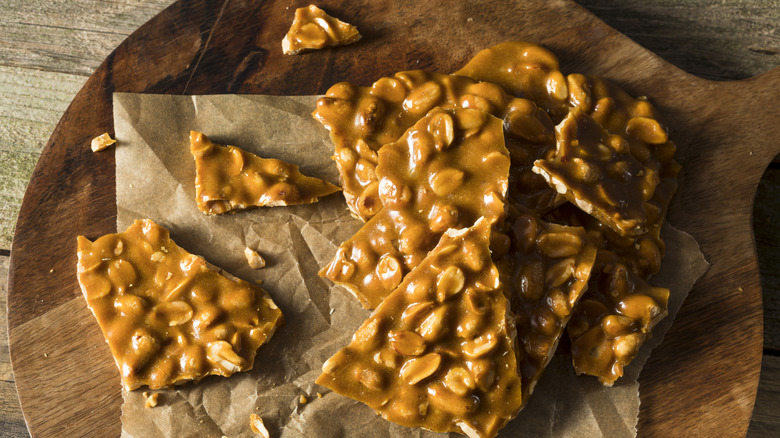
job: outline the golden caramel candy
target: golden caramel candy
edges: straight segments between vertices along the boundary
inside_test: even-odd
[[[391,77],[381,78],[369,87],[360,87],[347,83],[337,83],[327,91],[326,96],[318,100],[314,117],[328,129],[334,146],[334,159],[338,166],[342,188],[349,208],[358,217],[366,221],[381,209],[378,193],[378,180],[375,173],[378,156],[377,152],[383,145],[397,141],[404,132],[436,106],[447,109],[465,108],[482,110],[504,120],[507,146],[512,152],[513,165],[517,168],[517,196],[520,202],[540,205],[541,210],[548,209],[550,202],[556,195],[539,176],[531,172],[533,161],[554,147],[553,125],[546,112],[529,99],[511,97],[498,85],[457,76],[416,70],[397,73]]]
[[[340,246],[333,260],[319,273],[353,292],[366,308],[375,308],[402,280],[405,275],[422,261],[447,229],[469,227],[481,216],[493,224],[504,216],[504,196],[507,189],[510,160],[503,142],[502,121],[482,111],[469,109],[442,110],[437,108],[421,119],[397,142],[385,145],[379,152],[376,171],[378,192],[383,208],[352,237]]]
[[[618,257],[608,251],[600,251],[597,264],[587,292],[583,297],[578,308],[567,329],[570,340],[573,365],[577,373],[596,376],[602,384],[610,386],[623,375],[623,368],[631,362],[655,325],[667,315],[669,289],[650,286],[640,277],[618,261]]]
[[[533,43],[517,41],[511,41],[498,44],[479,52],[463,67],[454,74],[471,78],[475,80],[495,83],[516,96],[529,99],[545,110],[558,123],[568,111],[567,105],[568,89],[566,79],[559,69],[559,61],[553,53],[539,45]]]
[[[525,401],[514,349],[515,328],[509,314],[509,304],[501,289],[498,272],[491,260],[489,248],[490,223],[481,218],[471,229],[449,230],[418,267],[412,271],[357,330],[351,342],[323,364],[323,372],[316,382],[346,396],[367,404],[387,420],[409,427],[420,427],[436,432],[459,432],[473,438],[494,436],[518,412]]]
[[[608,251],[614,255],[616,261],[622,264],[635,274],[645,279],[659,271],[661,262],[665,249],[664,243],[660,236],[660,226],[653,227],[647,234],[636,237],[623,236],[593,217],[589,215],[567,201],[566,203],[547,213],[544,218],[549,221],[556,223],[583,227],[588,233],[590,238],[600,250]]]
[[[130,390],[146,385],[152,389],[167,387],[193,380],[198,381],[208,375],[229,376],[236,372],[251,369],[258,348],[269,340],[283,320],[281,313],[265,291],[242,280],[224,276],[208,268],[204,259],[188,253],[172,241],[167,230],[148,219],[135,221],[125,232],[106,235],[92,242],[82,236],[78,236],[78,280],[87,303],[97,320],[118,366],[125,389]]]
[[[518,212],[508,221],[511,247],[507,253],[496,261],[506,293],[509,299],[517,330],[518,345],[518,362],[523,381],[524,395],[529,397],[539,378],[552,357],[577,304],[587,287],[596,256],[597,250],[582,227],[570,227],[547,223],[529,212]]]
[[[326,14],[323,10],[312,4],[304,8],[297,8],[292,25],[282,42],[283,54],[294,55],[306,50],[314,50],[351,44],[359,40],[361,36],[356,27]]]
[[[631,154],[628,141],[623,137],[609,132],[579,108],[573,108],[561,124],[556,127],[557,147],[555,155],[549,159],[536,160],[533,170],[541,175],[572,203],[624,236],[639,236],[646,233],[663,219],[665,208],[654,195],[660,179],[657,169],[644,165]]]
[[[195,189],[198,208],[206,214],[217,214],[259,206],[280,206],[313,203],[323,196],[336,192],[339,188],[325,181],[301,174],[297,166],[275,159],[262,158],[236,147],[215,144],[202,133],[190,131],[190,150],[195,159],[196,169]]]
[[[668,133],[656,109],[645,97],[634,98],[617,86],[602,78],[571,73],[567,78],[570,90],[569,105],[579,108],[610,133],[619,135],[627,141],[630,154],[644,166],[654,172],[658,180],[651,198],[645,205],[650,229],[657,225],[659,230],[665,216],[671,198],[677,187],[677,176],[681,167],[674,159],[676,146],[668,137]]]

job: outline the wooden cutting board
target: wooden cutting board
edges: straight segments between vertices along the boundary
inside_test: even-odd
[[[751,227],[752,202],[761,174],[780,148],[780,67],[756,78],[730,83],[710,82],[684,73],[612,29],[570,0],[466,1],[433,6],[434,2],[356,1],[319,1],[328,12],[358,26],[365,38],[353,46],[292,57],[282,55],[280,42],[301,2],[242,0],[180,0],[132,34],[96,71],[66,111],[43,152],[24,199],[16,229],[9,272],[8,316],[11,359],[23,410],[32,436],[119,436],[121,396],[119,376],[106,344],[80,293],[76,278],[76,235],[95,237],[116,231],[115,179],[113,151],[94,154],[88,149],[91,138],[106,131],[113,133],[111,96],[114,91],[179,94],[249,93],[286,95],[321,94],[333,83],[344,80],[364,85],[397,71],[416,68],[453,72],[479,50],[510,39],[539,42],[560,56],[563,71],[596,74],[611,79],[634,95],[647,95],[667,117],[684,169],[669,219],[672,224],[696,237],[712,267],[691,292],[662,345],[655,350],[641,377],[640,436],[745,436],[755,397],[762,353],[762,309],[758,268]]]

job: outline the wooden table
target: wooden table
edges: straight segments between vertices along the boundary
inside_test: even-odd
[[[0,103],[0,246],[0,301],[5,302],[8,261],[16,215],[26,186],[41,150],[62,113],[86,79],[110,52],[130,33],[172,2],[168,0],[128,0],[113,2],[86,0],[67,1],[7,0],[0,8]],[[760,0],[748,4],[730,0],[712,6],[703,0],[661,1],[625,1],[618,4],[603,0],[584,0],[580,3],[608,23],[655,53],[690,73],[714,80],[734,80],[753,76],[780,65],[780,37],[775,33],[780,17],[780,1]],[[776,161],[766,172],[755,199],[754,224],[764,291],[765,323],[764,364],[748,436],[774,436],[780,428],[780,282],[777,264],[780,259],[780,227],[775,219],[780,206],[780,162]],[[8,356],[5,329],[5,305],[0,312],[0,423],[4,437],[28,436],[17,398]],[[756,110],[775,111],[779,108],[763,108]]]

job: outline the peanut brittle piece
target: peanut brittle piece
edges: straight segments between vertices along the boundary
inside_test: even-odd
[[[577,373],[596,376],[603,385],[611,386],[622,375],[624,367],[630,363],[650,334],[652,327],[667,315],[669,289],[651,286],[621,263],[618,257],[608,251],[601,250],[598,256],[597,266],[590,281],[589,286],[567,328],[570,340],[573,365]]]
[[[321,9],[312,4],[304,8],[297,8],[292,25],[282,42],[283,54],[294,55],[303,51],[348,45],[358,41],[361,37],[356,27],[330,16]]]
[[[622,236],[595,218],[582,211],[571,203],[568,202],[545,214],[544,219],[555,223],[582,227],[587,231],[590,238],[596,245],[599,250],[605,250],[610,252],[616,257],[616,261],[624,265],[633,273],[645,279],[659,271],[661,263],[665,250],[665,245],[660,236],[660,226],[654,226],[646,234],[635,237]]]
[[[652,170],[657,177],[658,181],[651,198],[644,206],[648,210],[649,228],[656,225],[660,229],[670,201],[677,187],[677,176],[681,167],[674,159],[676,145],[669,138],[668,133],[655,107],[644,97],[634,98],[617,86],[602,78],[571,73],[567,78],[569,89],[569,105],[589,114],[596,122],[609,132],[623,137],[628,144],[629,153],[644,166]]]
[[[196,169],[196,199],[199,210],[207,214],[217,214],[261,206],[281,206],[316,202],[319,198],[338,191],[338,187],[325,181],[301,174],[298,167],[276,159],[262,158],[234,146],[215,144],[202,133],[190,131],[190,150],[195,159]]]
[[[125,232],[106,235],[92,242],[80,235],[78,239],[78,280],[87,303],[98,322],[118,366],[125,389],[130,390],[146,385],[153,389],[199,380],[208,375],[229,376],[236,372],[251,369],[258,348],[269,340],[283,320],[281,312],[264,290],[239,279],[226,277],[207,267],[205,260],[182,249],[171,240],[167,230],[148,220],[137,220]]]
[[[444,110],[436,108],[420,120],[397,142],[385,145],[378,153],[378,193],[384,207],[365,224],[355,235],[340,246],[334,258],[319,274],[345,287],[357,297],[366,308],[375,308],[401,281],[405,275],[419,264],[447,229],[470,227],[479,217],[484,217],[492,224],[504,216],[504,196],[507,189],[510,160],[504,144],[501,120],[479,110],[469,109]]]
[[[567,104],[568,90],[566,79],[559,69],[559,61],[553,53],[541,46],[530,42],[511,41],[495,45],[479,52],[463,67],[453,74],[471,78],[478,81],[490,82],[501,86],[508,92],[516,96],[529,99],[546,111],[558,123],[568,112]]]
[[[354,335],[351,343],[325,362],[322,373],[316,382],[338,393],[367,404],[387,420],[409,427],[420,427],[437,432],[459,432],[473,438],[492,437],[518,412],[525,401],[514,349],[515,330],[509,314],[509,304],[501,289],[498,272],[492,262],[489,250],[490,222],[481,218],[471,229],[449,230],[422,263],[410,273],[361,326]]]
[[[583,227],[571,227],[548,223],[529,213],[520,212],[508,221],[510,225],[511,249],[496,261],[504,288],[510,302],[518,336],[518,362],[521,372],[525,397],[530,396],[544,369],[554,354],[560,339],[578,301],[586,290],[597,253],[596,247],[591,243]]]
[[[661,207],[654,196],[660,178],[656,169],[643,164],[631,154],[628,142],[621,136],[610,133],[579,108],[573,108],[561,124],[556,127],[557,149],[553,158],[536,160],[533,170],[541,175],[572,203],[624,236],[638,236],[646,233],[649,229],[663,219]]]
[[[329,130],[334,147],[334,159],[338,166],[343,192],[349,208],[356,216],[366,221],[381,209],[378,193],[378,180],[375,173],[378,157],[377,152],[383,145],[397,141],[403,133],[434,107],[480,109],[504,120],[507,146],[512,151],[513,165],[519,182],[516,192],[521,202],[541,205],[545,210],[556,194],[539,176],[531,172],[533,161],[554,148],[553,124],[545,111],[541,110],[531,100],[511,97],[498,85],[457,76],[416,70],[397,73],[391,77],[381,78],[369,87],[360,87],[347,83],[334,84],[327,92],[325,97],[319,99],[313,116]]]

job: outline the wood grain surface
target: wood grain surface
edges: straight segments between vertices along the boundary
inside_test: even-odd
[[[757,108],[772,108],[777,98],[778,73],[737,84],[708,83],[681,73],[597,22],[571,3],[559,2],[544,6],[541,2],[450,10],[435,25],[418,36],[392,37],[406,30],[395,21],[379,21],[385,13],[397,20],[424,17],[431,11],[398,10],[381,3],[357,10],[330,3],[328,8],[344,18],[371,27],[361,47],[285,60],[278,52],[278,40],[289,20],[282,19],[284,7],[272,3],[192,1],[177,5],[140,30],[101,66],[68,110],[44,152],[24,203],[10,271],[10,333],[14,364],[31,365],[16,375],[28,419],[38,416],[29,426],[35,436],[89,435],[104,436],[106,427],[118,430],[118,410],[95,421],[95,409],[118,409],[118,380],[106,348],[102,354],[100,336],[78,294],[73,271],[75,234],[97,235],[114,231],[113,190],[113,163],[99,160],[79,148],[95,134],[110,129],[110,90],[185,93],[250,92],[297,94],[321,92],[333,82],[343,79],[366,83],[382,74],[413,67],[453,70],[479,48],[511,37],[538,40],[558,53],[567,71],[585,71],[611,77],[633,92],[648,94],[671,116],[673,133],[685,150],[686,177],[672,222],[696,235],[709,257],[734,259],[713,268],[684,308],[671,338],[651,360],[651,372],[643,375],[642,433],[663,432],[682,426],[671,417],[685,411],[698,420],[690,432],[726,431],[743,432],[750,414],[760,352],[760,304],[757,272],[750,233],[750,200],[765,166],[778,153],[765,142],[773,134],[749,132],[762,117],[732,121],[730,114]],[[664,374],[678,366],[698,370],[693,376],[697,395],[682,404],[697,406],[667,407],[673,393],[665,390]],[[69,371],[106,377],[90,390],[76,389],[65,374]],[[736,409],[729,429],[717,429],[718,418],[708,421],[713,407]],[[53,379],[48,366],[73,357],[94,358],[90,366],[69,363]],[[431,47],[433,29],[449,35],[448,44]],[[73,400],[74,394],[88,405],[61,408],[52,403]],[[569,23],[548,34],[538,30],[541,25],[550,26],[562,18]],[[16,350],[14,341],[42,346],[38,351]],[[734,361],[699,356],[720,354],[723,349],[731,351]],[[749,350],[759,340],[753,353],[734,357],[735,347]],[[732,377],[749,362],[754,369],[738,379]],[[504,7],[523,17],[507,22]],[[737,160],[747,178],[738,178],[732,163]],[[725,179],[724,187],[713,190],[710,181]],[[479,38],[467,41],[473,31],[483,31]],[[442,48],[452,48],[453,56],[443,56]],[[61,242],[61,248],[52,251],[51,242]],[[25,401],[27,390],[39,391]],[[68,324],[83,317],[84,324]],[[379,49],[369,57],[364,50]],[[522,29],[527,22],[538,28]],[[77,218],[71,226],[63,219]],[[722,216],[721,206],[732,213]],[[84,176],[85,168],[97,172]],[[678,357],[677,349],[688,352]]]

